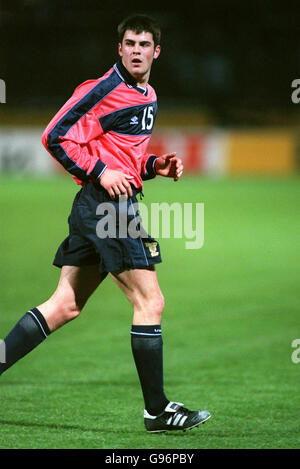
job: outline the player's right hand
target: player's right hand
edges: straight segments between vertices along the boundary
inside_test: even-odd
[[[102,175],[99,179],[100,184],[104,187],[109,194],[112,199],[114,199],[119,196],[123,194],[125,195],[127,199],[133,195],[131,186],[129,182],[130,179],[134,178],[119,171],[106,168],[106,169]]]

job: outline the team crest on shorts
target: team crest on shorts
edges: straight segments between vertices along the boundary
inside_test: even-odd
[[[145,246],[149,248],[150,253],[152,257],[155,257],[159,255],[159,252],[157,250],[157,244],[159,243],[155,242],[150,242],[152,243],[145,243]]]

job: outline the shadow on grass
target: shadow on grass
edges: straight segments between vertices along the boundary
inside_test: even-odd
[[[57,430],[64,430],[71,431],[75,430],[83,432],[90,432],[94,433],[107,434],[109,433],[114,434],[124,434],[128,435],[128,429],[121,430],[120,428],[116,429],[116,430],[104,428],[103,429],[97,428],[89,428],[78,425],[54,424],[48,423],[28,422],[20,421],[6,420],[0,419],[0,425],[7,425],[19,427],[38,428],[50,429]],[[187,439],[189,436],[196,436],[195,433],[197,430],[193,428],[193,429],[186,432],[177,432],[167,431],[159,435],[161,436],[166,437],[174,437],[174,436]],[[142,435],[146,434],[144,429],[139,430],[130,430],[130,434]],[[147,433],[147,437],[156,437],[158,434],[153,434]]]
[[[120,387],[120,379],[115,381],[110,379],[93,381],[85,380],[80,381],[78,380],[49,380],[42,382],[38,380],[35,381],[26,379],[17,381],[11,380],[1,380],[1,387],[6,386],[11,386],[18,387],[27,386],[46,388],[50,386],[64,386],[62,387],[71,386],[87,387],[90,386],[105,387],[109,386]],[[137,387],[137,379],[133,378],[132,380],[126,379],[125,381],[122,376],[122,387],[126,386],[129,387]]]
[[[4,420],[0,419],[0,425],[8,425],[20,427],[38,428],[42,428],[58,430],[78,430],[83,432],[106,433],[113,433],[118,434],[122,433],[126,434],[129,432],[126,430],[112,430],[105,428],[101,429],[97,428],[89,428],[83,427],[79,425],[72,425],[44,423],[31,422],[17,421]],[[141,433],[140,431],[135,433]]]

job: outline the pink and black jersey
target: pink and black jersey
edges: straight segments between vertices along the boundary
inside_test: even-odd
[[[149,84],[145,90],[137,86],[136,82],[123,65],[120,60],[104,75],[100,79],[89,80],[77,87],[72,96],[54,117],[45,130],[42,137],[42,143],[50,153],[66,170],[72,174],[76,183],[81,184],[97,180],[106,168],[118,170],[133,177],[132,182],[137,189],[141,189],[143,180],[150,179],[155,176],[154,166],[155,156],[147,153],[147,148],[151,135],[157,111],[157,100],[155,91]]]

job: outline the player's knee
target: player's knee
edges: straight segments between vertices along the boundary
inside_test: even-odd
[[[157,315],[161,316],[163,312],[165,305],[165,300],[163,294],[159,295],[159,296],[156,301],[156,305],[155,310]]]
[[[162,314],[163,312],[165,303],[164,298],[162,294],[160,294],[146,301],[144,306],[144,310],[147,316],[151,321],[152,322],[153,321],[158,324],[160,323]]]
[[[78,317],[82,309],[78,303],[71,301],[63,301],[57,305],[57,309],[59,312],[61,319],[64,323],[66,323],[73,320]]]
[[[65,314],[67,321],[70,321],[76,318],[80,315],[81,311],[81,308],[75,303],[68,305],[68,306],[65,311]]]

